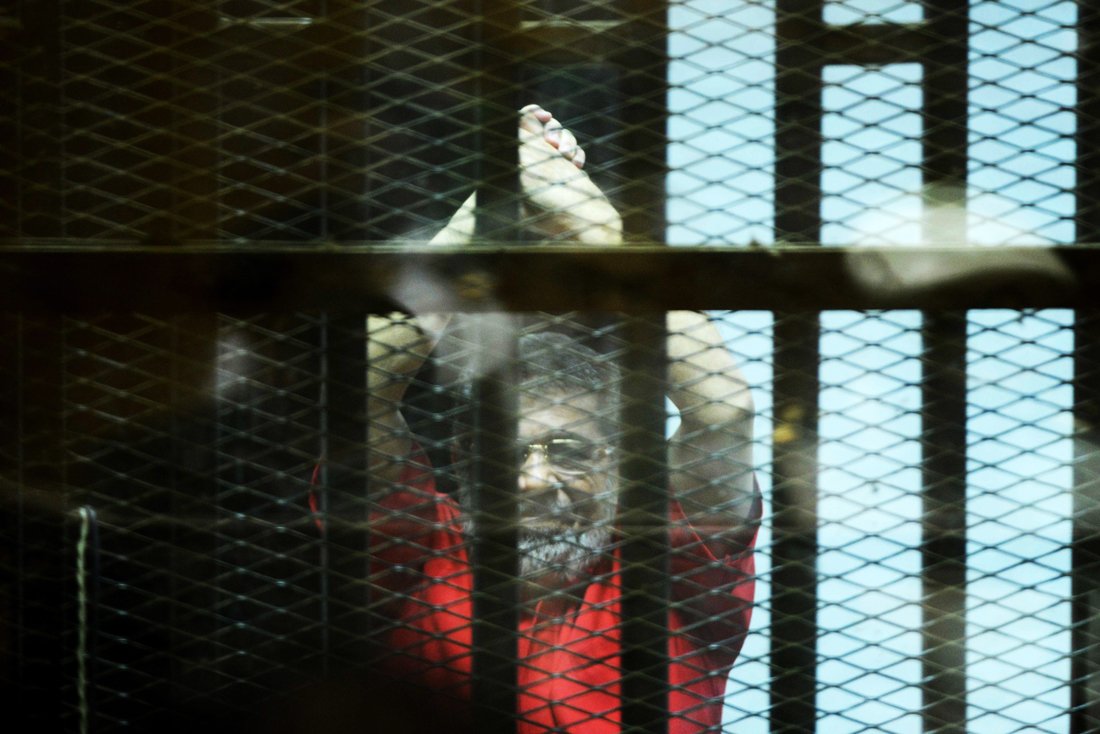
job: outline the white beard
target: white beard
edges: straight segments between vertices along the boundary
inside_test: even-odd
[[[616,496],[609,482],[609,489],[592,499],[600,504],[599,518],[578,528],[562,528],[520,527],[518,534],[519,578],[547,590],[560,589],[577,584],[589,574],[610,547],[616,507]],[[466,534],[476,535],[476,528],[468,513],[464,513],[462,524]],[[468,493],[460,488],[459,493],[460,505],[467,507]]]
[[[543,585],[552,587],[574,583],[588,574],[597,563],[609,545],[611,537],[611,529],[608,523],[601,523],[582,530],[557,530],[549,531],[521,529],[519,536],[518,551],[520,559],[520,577],[526,580],[537,580]]]

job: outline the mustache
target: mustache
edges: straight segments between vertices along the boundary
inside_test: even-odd
[[[546,573],[557,574],[562,579],[578,578],[595,564],[609,545],[611,538],[611,529],[597,524],[582,530],[554,531],[546,529],[521,531],[519,541],[520,563],[520,576],[524,578],[544,578]]]
[[[563,487],[550,489],[533,496],[521,496],[517,509],[520,520],[543,520],[554,523],[569,524],[590,524],[596,521],[606,519],[608,515],[613,514],[614,504],[609,495],[584,493],[581,497]]]

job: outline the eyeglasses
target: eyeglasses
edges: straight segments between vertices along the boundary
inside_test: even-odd
[[[581,438],[571,437],[554,437],[520,444],[522,451],[522,459],[525,463],[535,451],[541,452],[554,472],[562,475],[577,476],[593,472],[612,455],[613,449],[609,446]]]

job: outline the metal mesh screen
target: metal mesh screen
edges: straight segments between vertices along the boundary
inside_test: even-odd
[[[75,731],[317,731],[454,729],[547,731],[663,730],[671,708],[674,731],[1099,732],[1096,641],[1097,319],[1090,297],[1097,235],[1098,11],[1078,2],[620,1],[115,3],[81,3],[10,3],[0,10],[0,227],[5,295],[3,377],[0,669],[20,728]],[[574,132],[588,157],[584,175],[621,215],[626,241],[774,253],[778,268],[707,273],[702,263],[661,272],[654,249],[615,254],[604,222],[561,220],[516,145],[516,108],[538,101]],[[565,490],[601,494],[594,477],[612,476],[620,507],[580,503],[608,533],[558,542],[594,570],[583,613],[519,584],[531,510],[511,497],[549,465],[566,473]],[[525,376],[520,333],[564,333],[553,354],[585,348],[622,371],[621,406],[589,378],[563,418],[539,403],[554,375]],[[569,243],[540,262],[543,283],[523,289],[531,274],[485,267],[483,247],[445,262],[370,259],[396,243],[419,253],[475,190],[479,204],[442,245]],[[360,253],[365,264],[317,276],[262,258],[293,248],[296,254]],[[846,307],[830,300],[834,273],[797,244],[842,251]],[[210,272],[158,256],[211,250],[241,258]],[[676,293],[630,292],[621,279],[637,273],[683,285]],[[694,326],[650,316],[687,305],[711,309]],[[682,417],[674,407],[708,379],[718,386]],[[976,260],[954,246],[1004,247],[1005,258]],[[732,428],[729,407],[748,394],[753,418]],[[577,249],[587,245],[608,258],[596,277]],[[1073,245],[1087,266],[1073,273],[1057,247]],[[1030,303],[1031,285],[1053,281],[1061,292]],[[71,254],[120,255],[97,268]],[[462,312],[437,333],[434,312]],[[545,298],[574,310],[543,314]]]
[[[382,570],[369,575],[376,598],[341,567],[362,552],[354,515],[364,499],[339,492],[365,476],[357,455],[328,455],[316,512],[310,513],[308,481],[325,440],[332,390],[363,396],[363,387],[342,387],[324,367],[318,345],[339,329],[321,318],[227,319],[198,325],[152,318],[73,320],[62,323],[60,391],[64,395],[60,490],[24,480],[8,508],[13,528],[12,568],[23,572],[8,600],[22,616],[17,650],[25,684],[33,689],[38,661],[32,653],[46,586],[60,603],[59,667],[67,686],[58,692],[70,724],[77,717],[78,687],[93,697],[96,728],[152,727],[167,705],[232,718],[336,671],[378,660],[345,638],[366,610],[377,627],[392,625],[377,596],[390,583]],[[1071,431],[1072,313],[977,311],[969,317],[965,372],[969,405],[965,430],[969,468],[965,493],[950,510],[966,517],[966,660],[973,726],[1014,727],[1031,720],[1056,730],[1064,724],[1070,651]],[[821,726],[910,730],[921,708],[922,551],[921,430],[919,390],[921,349],[918,312],[823,313],[816,623]],[[758,602],[751,634],[724,699],[725,722],[734,728],[761,725],[767,711],[771,571],[772,445],[791,441],[791,426],[772,409],[774,320],[767,312],[730,312],[717,321],[753,388],[758,413],[753,463],[767,506],[757,552]],[[433,556],[429,524],[396,542],[410,566]],[[14,401],[25,431],[6,446],[33,446],[33,406]],[[439,486],[460,484],[462,471],[443,454],[436,471]],[[614,352],[623,347],[612,331],[583,327],[570,333],[594,335]],[[201,370],[183,349],[203,346],[211,356]],[[455,408],[436,408],[421,419],[451,423]],[[85,650],[89,679],[78,681],[74,651]],[[24,341],[23,362],[45,356]],[[714,596],[716,588],[700,581],[697,594]],[[191,390],[180,375],[189,369],[197,375]],[[84,564],[84,588],[75,583],[78,561]],[[29,391],[24,372],[13,392]],[[52,553],[56,568],[42,570]],[[572,323],[558,316],[556,330]],[[366,604],[349,608],[357,594]]]

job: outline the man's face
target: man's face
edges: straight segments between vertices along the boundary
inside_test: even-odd
[[[521,574],[528,578],[538,577],[553,586],[555,575],[564,583],[577,580],[588,570],[608,544],[614,519],[618,487],[617,466],[611,438],[604,434],[597,416],[601,401],[594,395],[552,395],[546,396],[525,396],[520,399],[520,418],[517,430],[519,449],[519,503]]]

